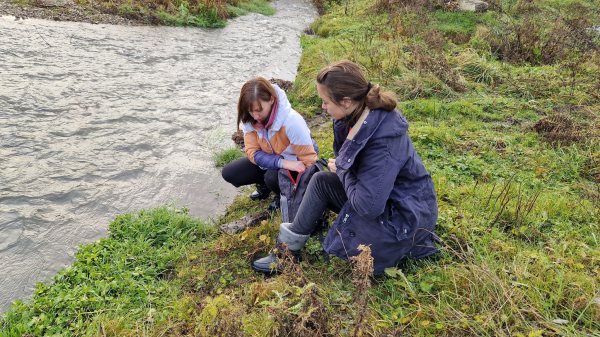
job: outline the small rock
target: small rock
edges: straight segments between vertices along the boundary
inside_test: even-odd
[[[458,4],[460,9],[464,11],[471,11],[481,13],[487,11],[489,5],[486,2],[478,0],[458,0]]]
[[[555,319],[551,322],[558,324],[565,324],[569,323],[569,321],[564,319]]]
[[[74,1],[72,0],[37,0],[36,2],[35,0],[35,5],[39,7],[63,7],[67,6],[74,5]]]

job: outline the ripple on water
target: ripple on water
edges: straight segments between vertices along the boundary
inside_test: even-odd
[[[0,312],[7,309],[11,301],[27,297],[37,282],[46,280],[71,262],[78,245],[91,242],[106,234],[108,224],[117,214],[177,201],[179,205],[185,205],[196,215],[207,216],[221,211],[238,191],[222,181],[211,160],[213,151],[232,145],[228,137],[235,128],[236,105],[240,87],[248,79],[257,76],[293,80],[301,53],[298,36],[317,16],[309,0],[277,0],[272,3],[278,13],[272,17],[252,14],[232,20],[229,26],[220,30],[165,27],[129,27],[35,20],[18,20],[0,17],[0,161]]]

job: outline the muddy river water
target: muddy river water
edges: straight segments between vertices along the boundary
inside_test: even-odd
[[[29,297],[36,283],[47,280],[72,262],[78,245],[92,242],[107,234],[108,223],[119,214],[171,203],[188,207],[193,215],[209,217],[222,211],[238,191],[224,182],[212,161],[212,154],[217,150],[233,146],[230,136],[235,129],[235,111],[239,90],[245,81],[256,76],[294,80],[301,53],[298,37],[318,15],[308,0],[276,0],[272,4],[277,13],[272,17],[251,14],[231,20],[225,29],[212,29],[157,27],[132,27],[37,20],[18,20],[8,16],[0,17],[0,314],[8,309],[12,301]]]

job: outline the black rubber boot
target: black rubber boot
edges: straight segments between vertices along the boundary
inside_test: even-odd
[[[280,209],[280,195],[276,195],[273,200],[268,206],[266,209],[266,212],[271,213],[275,212],[278,209]]]
[[[288,229],[291,223],[282,223],[280,226],[280,230],[277,242],[277,252],[272,252],[267,256],[256,260],[252,262],[252,268],[257,271],[268,274],[278,273],[282,271],[284,267],[283,255],[284,245],[285,244],[292,254],[293,262],[300,262],[301,250],[306,243],[310,235],[305,235],[297,234]]]
[[[264,183],[260,183],[262,184],[256,184],[256,190],[250,194],[251,201],[252,200],[262,200],[267,199],[271,191],[269,189]]]

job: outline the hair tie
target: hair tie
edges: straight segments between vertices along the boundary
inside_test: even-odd
[[[371,90],[373,86],[371,82],[368,82],[368,86],[367,90],[365,94],[366,97],[370,91]]]

